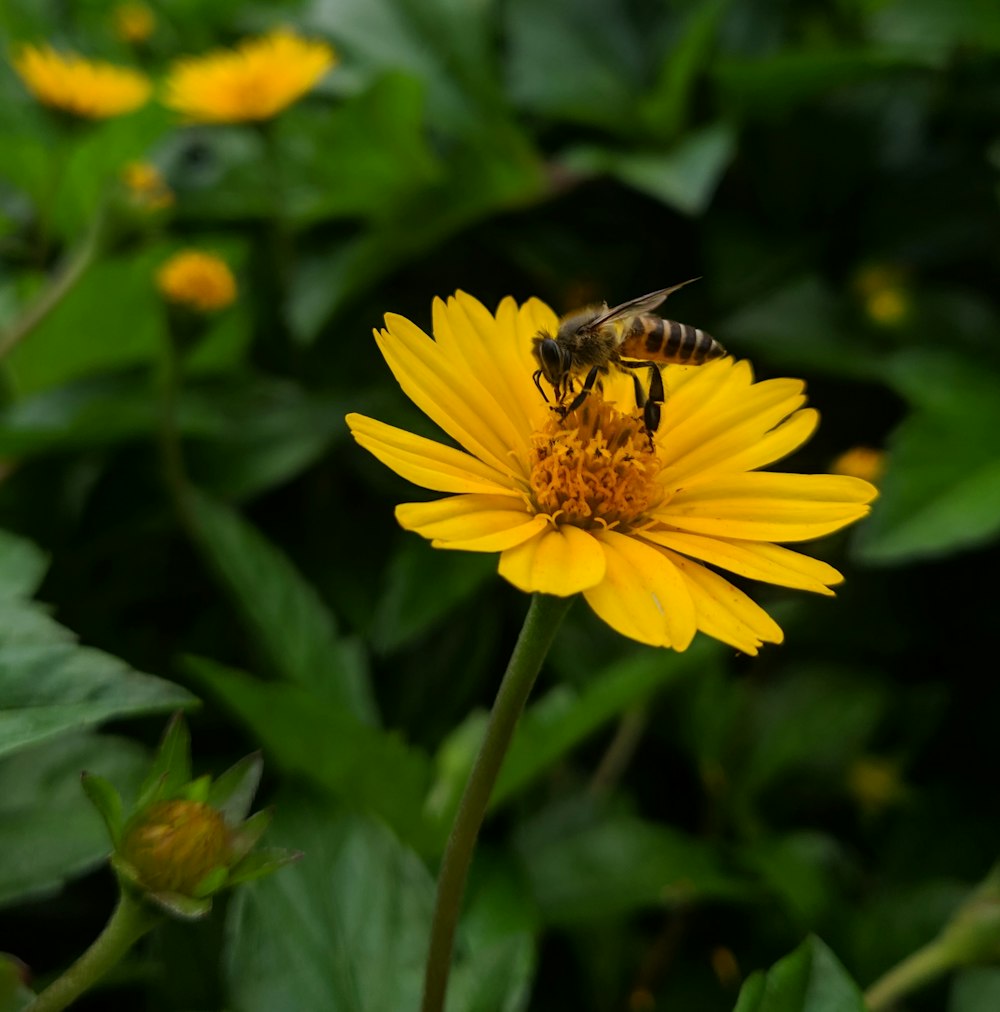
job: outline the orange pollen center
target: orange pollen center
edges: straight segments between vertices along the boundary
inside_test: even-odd
[[[584,528],[627,526],[642,517],[659,499],[661,492],[654,480],[661,466],[639,415],[621,413],[595,391],[575,410],[562,417],[554,411],[546,425],[532,435],[530,487],[537,510]]]

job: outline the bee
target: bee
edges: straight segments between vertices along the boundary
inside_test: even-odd
[[[672,363],[699,365],[728,354],[723,346],[710,335],[698,328],[662,318],[652,312],[673,292],[688,284],[691,280],[647,294],[609,309],[606,303],[572,312],[561,319],[556,336],[541,330],[533,339],[533,354],[539,367],[531,377],[544,398],[550,400],[540,381],[544,378],[553,389],[556,410],[564,415],[579,407],[596,385],[600,389],[599,377],[610,372],[612,367],[628,372],[633,381],[637,407],[642,410],[646,431],[651,437],[658,427],[662,404],[665,397],[660,365]],[[644,369],[649,371],[648,389],[643,387],[637,372]],[[576,392],[576,380],[584,376],[580,389]],[[576,394],[567,406],[565,401],[572,394]]]

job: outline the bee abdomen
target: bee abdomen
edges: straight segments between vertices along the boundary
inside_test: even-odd
[[[648,313],[635,319],[621,348],[622,357],[644,359],[673,363],[699,365],[726,354],[724,347],[710,335],[699,328],[671,320],[667,320]]]

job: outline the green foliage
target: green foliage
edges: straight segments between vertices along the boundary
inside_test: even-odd
[[[826,945],[816,937],[811,937],[789,956],[780,961],[767,973],[754,975],[745,984],[734,1012],[866,1012],[867,1007],[860,992],[839,962]]]
[[[845,573],[834,600],[752,586],[748,592],[777,618],[787,638],[754,660],[699,637],[686,654],[627,647],[580,606],[562,628],[498,778],[464,902],[449,1009],[456,1012],[664,1007],[723,1012],[849,1012],[865,987],[943,932],[956,910],[982,912],[970,887],[998,857],[993,741],[1000,689],[989,673],[994,597],[978,589],[996,566],[1000,532],[1000,310],[996,304],[1000,15],[989,0],[752,4],[748,0],[182,0],[152,5],[157,23],[145,44],[124,42],[110,20],[115,4],[9,0],[0,6],[0,932],[39,977],[53,976],[91,941],[108,885],[99,871],[138,798],[147,803],[166,789],[245,818],[255,789],[275,806],[266,841],[306,853],[281,874],[253,881],[285,858],[267,846],[246,855],[228,883],[245,882],[193,940],[162,931],[147,953],[110,980],[93,1007],[398,1010],[417,1007],[437,867],[524,609],[525,599],[497,578],[495,555],[442,552],[401,533],[392,508],[421,494],[368,459],[349,440],[344,415],[358,410],[430,436],[381,362],[370,332],[394,311],[429,331],[431,298],[463,288],[492,308],[504,295],[539,296],[560,312],[701,277],[670,302],[670,315],[714,334],[761,377],[800,375],[821,414],[819,433],[779,469],[823,473],[843,451],[862,444],[887,451],[872,516],[850,534],[803,547]],[[136,114],[72,125],[32,99],[5,61],[20,39],[144,68],[160,90],[172,60],[284,24],[330,42],[340,61],[318,86],[265,126],[182,124],[154,100]],[[237,275],[238,298],[230,308],[183,326],[155,284],[156,269],[186,246],[221,254]],[[998,973],[990,966],[965,968],[905,1000],[913,1012],[995,1012]],[[137,159],[154,164],[175,197],[155,213],[142,210],[122,183],[122,168]],[[151,718],[205,701],[196,718],[193,761],[186,729],[176,722],[150,764]],[[0,957],[0,1011],[23,999],[17,966]],[[191,914],[223,879],[214,872],[186,899]],[[241,828],[240,851],[256,842],[272,809]]]

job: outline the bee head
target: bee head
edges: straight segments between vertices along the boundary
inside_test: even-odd
[[[571,367],[571,356],[568,350],[559,344],[557,340],[542,330],[533,339],[533,354],[539,366],[536,378],[541,374],[554,388],[558,386]]]

